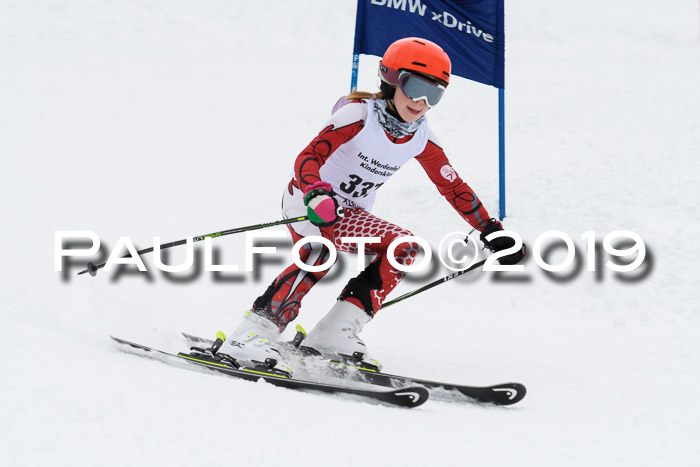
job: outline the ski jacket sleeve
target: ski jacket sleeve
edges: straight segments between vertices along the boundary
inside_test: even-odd
[[[321,180],[319,173],[320,168],[339,146],[349,141],[357,135],[363,128],[367,117],[367,106],[366,102],[358,100],[343,106],[332,115],[321,131],[306,147],[297,157],[294,166],[294,184],[303,191],[310,185]]]
[[[421,165],[431,180],[436,186],[441,195],[443,195],[450,204],[471,226],[481,231],[489,218],[489,214],[471,187],[462,180],[450,163],[439,143],[431,130],[428,142],[423,152],[415,158]]]

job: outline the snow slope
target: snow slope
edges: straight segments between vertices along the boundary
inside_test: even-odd
[[[700,31],[697,2],[592,1],[577,5],[549,0],[507,3],[507,56],[508,226],[532,244],[543,231],[560,230],[573,237],[581,267],[545,275],[530,258],[515,280],[476,272],[386,310],[362,334],[389,371],[474,384],[519,381],[528,386],[527,399],[508,409],[432,402],[411,411],[295,392],[171,367],[120,352],[107,337],[112,334],[173,350],[182,349],[181,331],[210,335],[229,328],[289,259],[288,242],[251,273],[197,273],[174,277],[152,272],[75,277],[84,262],[78,261],[63,274],[54,271],[54,231],[93,230],[109,248],[125,235],[143,248],[157,235],[165,241],[278,219],[278,202],[295,156],[319,130],[333,104],[349,85],[355,1],[186,1],[3,0],[0,7],[0,138],[3,235],[0,304],[4,354],[0,362],[0,464],[5,465],[237,465],[697,465],[700,408],[693,392],[700,382],[700,299],[696,261],[700,120]],[[443,102],[428,114],[454,165],[495,215],[498,207],[496,90],[456,78]],[[381,190],[375,212],[437,245],[445,233],[466,228],[439,196],[415,162],[409,164]],[[631,230],[643,238],[649,251],[641,272],[618,275],[605,268],[602,254],[595,273],[586,271],[584,232],[595,231],[598,241],[614,230]],[[347,258],[306,298],[299,322],[311,329],[354,271],[354,258]],[[243,236],[217,239],[221,262],[243,265]],[[361,58],[360,88],[374,90],[376,57]],[[448,272],[440,268],[401,283],[396,296]],[[564,258],[559,248],[549,256],[553,264]],[[175,265],[185,253],[173,250],[170,258]]]

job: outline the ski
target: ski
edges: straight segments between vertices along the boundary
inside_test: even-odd
[[[277,374],[268,369],[260,368],[234,367],[232,362],[219,359],[213,359],[206,354],[198,352],[182,353],[175,354],[156,349],[116,337],[109,336],[114,340],[136,355],[154,358],[162,362],[170,364],[182,363],[187,365],[191,364],[233,377],[250,381],[257,381],[262,379],[273,385],[291,389],[357,396],[368,400],[372,400],[392,405],[411,408],[420,406],[427,401],[429,394],[424,387],[410,387],[388,390],[366,389],[295,379],[286,375]]]
[[[372,371],[357,367],[356,372],[361,376],[359,380],[386,387],[400,387],[404,385],[417,385],[429,389],[431,396],[437,399],[452,400],[451,393],[458,393],[474,401],[482,403],[489,403],[497,405],[512,405],[525,398],[526,390],[525,386],[519,383],[505,383],[489,386],[473,386],[427,380]],[[445,391],[444,395],[437,392]]]
[[[460,398],[452,397],[456,395],[466,396],[471,401],[506,406],[516,404],[526,396],[526,387],[519,383],[505,383],[488,386],[475,386],[441,382],[384,373],[370,366],[364,367],[351,358],[345,360],[329,359],[322,356],[311,356],[311,358],[318,358],[327,360],[330,368],[334,368],[334,373],[344,378],[348,378],[388,388],[400,388],[406,386],[419,386],[430,390],[431,397],[440,400],[455,401],[459,402]],[[189,343],[203,345],[212,345],[212,340],[185,333],[182,333]],[[300,357],[307,358],[310,354],[294,347],[293,351]],[[288,350],[291,346],[286,343],[282,343]]]

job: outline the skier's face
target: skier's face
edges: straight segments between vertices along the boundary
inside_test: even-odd
[[[394,102],[397,112],[405,122],[413,122],[417,120],[425,114],[429,108],[425,100],[422,99],[415,101],[406,96],[400,88],[396,87],[394,98]]]

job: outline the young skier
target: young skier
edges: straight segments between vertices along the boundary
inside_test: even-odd
[[[341,243],[341,237],[381,237],[381,242],[366,245],[365,252],[376,256],[369,266],[345,286],[332,308],[308,335],[303,344],[324,353],[368,358],[366,346],[357,335],[379,310],[385,298],[398,284],[405,274],[392,266],[387,258],[387,248],[395,238],[413,235],[409,231],[377,217],[370,212],[378,190],[388,178],[409,160],[415,158],[450,205],[473,227],[481,232],[481,241],[492,251],[500,251],[515,244],[508,236],[486,241],[486,236],[503,228],[501,223],[491,217],[474,192],[459,176],[451,165],[426,120],[425,113],[438,103],[450,81],[451,63],[446,53],[436,44],[421,38],[406,38],[393,42],[379,63],[380,93],[353,93],[337,104],[331,117],[320,132],[296,158],[293,177],[284,191],[282,208],[285,219],[308,215],[310,220],[288,225],[295,243],[306,236],[321,236],[331,241],[338,251],[357,253],[357,244]],[[283,271],[254,303],[219,351],[243,361],[265,362],[267,358],[280,359],[274,341],[299,312],[302,298],[329,271],[307,272],[293,264]],[[307,265],[322,265],[329,257],[329,249],[320,243],[307,243],[300,252],[300,258]],[[405,241],[394,250],[394,257],[399,264],[410,266],[416,258],[418,245]],[[499,259],[502,264],[516,264],[524,255],[524,250]]]

